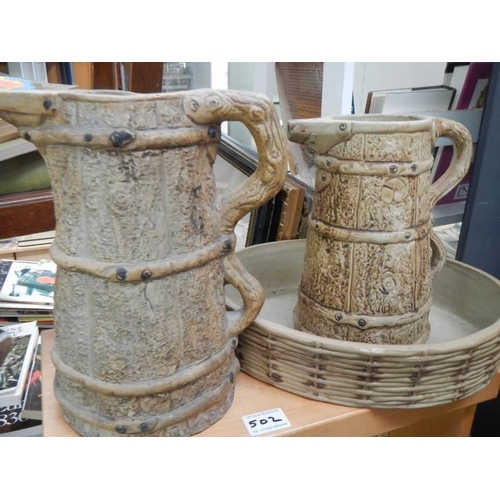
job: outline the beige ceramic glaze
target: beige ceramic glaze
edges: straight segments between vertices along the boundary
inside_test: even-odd
[[[425,342],[429,334],[428,316],[432,299],[432,280],[443,265],[446,255],[442,245],[432,230],[431,210],[437,201],[454,187],[467,172],[471,161],[472,142],[468,130],[456,122],[425,117],[374,115],[352,116],[288,121],[289,140],[306,145],[313,151],[317,168],[314,200],[309,222],[305,260],[295,313],[295,328],[335,339],[373,343],[406,344]],[[430,185],[430,174],[433,163],[432,150],[435,140],[442,135],[451,138],[455,146],[454,158],[448,171],[434,184]]]
[[[236,335],[255,318],[264,301],[261,286],[245,271],[234,254],[234,226],[243,215],[272,197],[283,186],[285,175],[284,138],[271,101],[257,94],[204,90],[183,93],[143,95],[119,92],[49,91],[0,92],[0,116],[20,128],[22,134],[39,148],[48,165],[54,194],[57,225],[52,255],[58,267],[55,307],[56,344],[52,356],[56,369],[55,392],[68,422],[82,435],[97,436],[136,435],[170,436],[195,434],[222,417],[232,402],[235,376],[239,366],[235,355]],[[213,166],[220,137],[220,123],[225,120],[240,120],[249,128],[257,145],[260,161],[256,172],[217,206]],[[244,300],[242,309],[225,313],[224,282],[235,285]]]
[[[351,406],[382,408],[412,408],[434,406],[462,399],[484,388],[500,369],[500,281],[477,269],[453,260],[448,260],[434,282],[434,298],[430,313],[431,333],[426,344],[402,345],[370,344],[332,339],[296,330],[293,325],[293,312],[297,299],[297,291],[302,272],[306,244],[304,240],[271,243],[247,248],[237,253],[244,267],[258,279],[265,291],[265,303],[256,320],[240,334],[237,350],[242,371],[276,387],[311,399]],[[230,303],[239,301],[235,291],[228,291]]]

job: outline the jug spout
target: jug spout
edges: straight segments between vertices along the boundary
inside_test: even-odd
[[[0,90],[0,118],[13,125],[19,128],[26,127],[37,127],[47,117],[55,114],[56,110],[55,102],[56,92],[47,90],[20,91],[8,90]]]
[[[306,146],[310,149],[318,154],[324,154],[336,145],[349,139],[352,135],[351,124],[347,121],[342,120],[343,116],[337,117],[329,117],[309,119],[297,119],[289,120],[287,130],[289,140]]]

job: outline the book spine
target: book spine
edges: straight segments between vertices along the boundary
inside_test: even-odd
[[[490,79],[492,68],[492,63],[486,62],[487,63],[481,62],[474,63],[474,62],[470,64],[465,80],[463,88],[458,99],[457,105],[457,109],[468,109],[470,106],[472,97],[476,88],[477,82],[482,79]]]

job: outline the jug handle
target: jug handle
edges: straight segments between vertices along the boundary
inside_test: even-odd
[[[286,176],[287,160],[284,134],[270,99],[263,95],[247,92],[204,89],[185,93],[184,108],[186,113],[196,124],[219,124],[224,121],[240,121],[248,128],[256,143],[258,155],[258,164],[254,173],[229,193],[222,197],[219,207],[221,231],[225,234],[231,233],[239,220],[249,212],[272,198],[283,186]],[[226,312],[228,321],[226,333],[228,338],[236,336],[256,318],[264,302],[264,292],[259,282],[246,271],[237,257],[232,253],[224,257],[225,282],[235,287],[243,298],[243,308]]]
[[[463,179],[470,167],[472,156],[472,139],[470,133],[466,127],[459,123],[451,120],[436,118],[434,120],[436,133],[436,137],[446,137],[451,139],[454,145],[454,152],[450,166],[444,174],[434,183],[430,186],[430,208],[432,209],[438,201]],[[432,280],[437,275],[443,266],[447,258],[446,251],[442,242],[431,228],[430,236],[430,240],[432,252],[431,259],[431,272]]]
[[[185,93],[184,108],[187,115],[197,124],[219,124],[224,121],[240,121],[249,129],[256,143],[258,155],[258,164],[254,173],[229,193],[222,197],[219,208],[221,228],[222,232],[226,234],[232,232],[238,221],[249,212],[258,207],[273,197],[283,186],[286,176],[286,150],[284,134],[280,125],[271,100],[264,95],[249,92],[203,89]]]
[[[472,139],[469,130],[463,125],[457,122],[447,119],[435,118],[434,121],[436,133],[436,137],[446,137],[452,140],[454,147],[454,152],[450,166],[444,174],[435,182],[430,186],[430,206],[432,210],[436,203],[464,178],[469,169],[472,157]]]
[[[237,256],[233,253],[224,259],[225,278],[225,282],[235,287],[241,296],[243,301],[243,307],[237,309],[226,311],[227,322],[226,338],[235,337],[240,333],[256,318],[261,309],[264,302],[264,292],[262,287],[258,280],[251,275],[243,266]]]

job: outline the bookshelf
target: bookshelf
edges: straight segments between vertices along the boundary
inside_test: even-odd
[[[0,196],[0,219],[3,223],[0,227],[0,239],[6,239],[37,232],[55,230],[55,218],[53,200],[53,196],[50,189]]]

